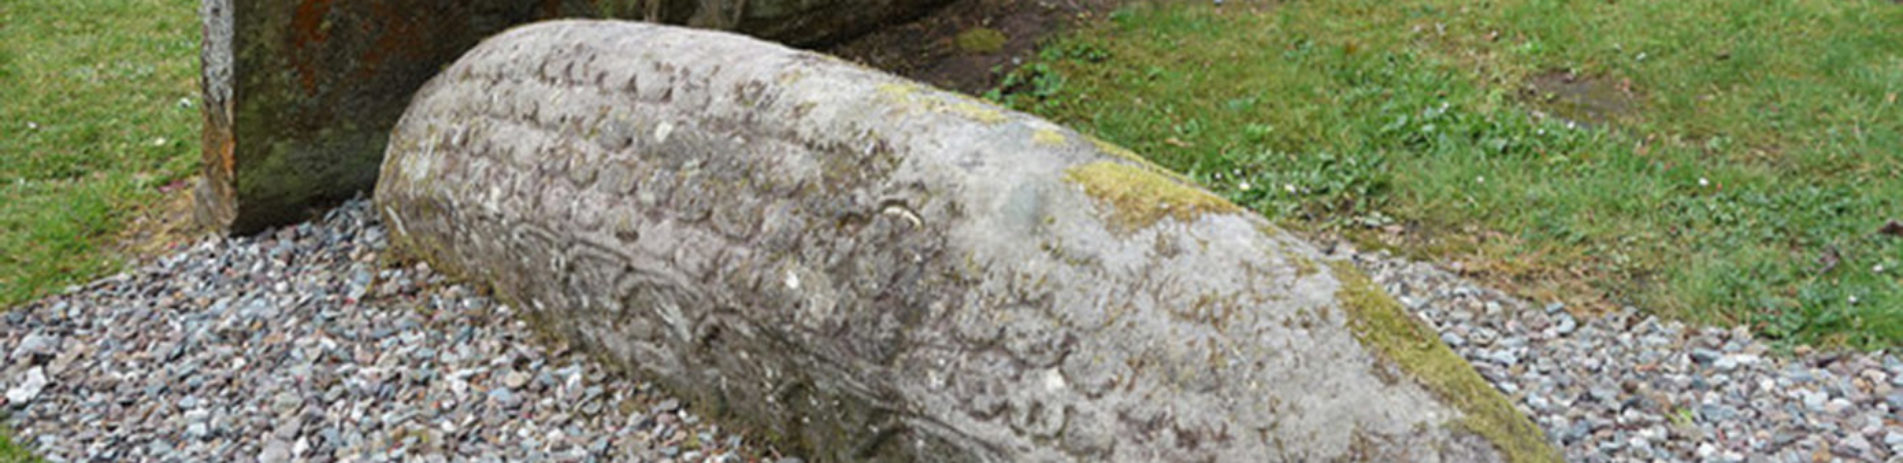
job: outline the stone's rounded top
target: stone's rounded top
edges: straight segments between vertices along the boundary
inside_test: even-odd
[[[619,22],[559,21],[517,28],[483,43],[419,92],[392,138],[377,196],[404,247],[444,268],[490,280],[501,294],[680,390],[714,399],[784,444],[820,453],[872,446],[866,454],[836,453],[834,459],[947,454],[1006,461],[1061,459],[1350,459],[1407,461],[1542,460],[1540,436],[1456,356],[1425,338],[1412,319],[1350,268],[1321,271],[1322,254],[1265,220],[1121,148],[1037,118],[825,57],[730,34]],[[907,436],[911,446],[885,446],[868,434]]]
[[[1392,298],[1347,261],[1333,261],[1330,265],[1335,278],[1342,283],[1337,295],[1350,319],[1349,326],[1360,340],[1379,355],[1383,362],[1396,366],[1462,414],[1456,426],[1490,440],[1507,460],[1515,462],[1560,461],[1559,454],[1547,441],[1543,432],[1517,410],[1489,384],[1474,372],[1471,365],[1441,342],[1434,332],[1418,322]]]
[[[1207,191],[1184,185],[1144,167],[1110,161],[1097,161],[1073,167],[1067,171],[1065,179],[1082,187],[1087,194],[1103,202],[1111,215],[1110,224],[1125,232],[1148,227],[1166,217],[1189,223],[1205,213],[1236,213],[1242,211],[1239,207]]]

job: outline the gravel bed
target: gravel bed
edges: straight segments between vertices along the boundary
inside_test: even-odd
[[[759,461],[775,455],[695,415],[650,385],[610,374],[588,358],[538,339],[503,306],[463,286],[446,284],[425,266],[390,270],[377,264],[386,239],[364,200],[331,211],[325,219],[249,238],[211,239],[128,272],[0,313],[1,407],[17,441],[50,461],[363,461]]]
[[[1569,461],[1843,462],[1903,462],[1903,364],[1892,354],[1795,349],[1796,353],[1776,353],[1746,330],[1687,326],[1642,314],[1632,309],[1587,320],[1576,317],[1559,304],[1530,304],[1425,264],[1413,263],[1381,253],[1357,254],[1345,249],[1337,252],[1348,256],[1411,311],[1438,330],[1443,341],[1474,364],[1477,370],[1544,428],[1550,439],[1562,445]]]
[[[425,265],[395,270],[378,266],[385,236],[364,201],[353,201],[317,221],[250,238],[212,238],[135,270],[0,313],[0,407],[19,442],[51,461],[791,461],[696,416],[651,385],[608,373],[594,361],[534,336],[505,306],[431,272]],[[1335,257],[1352,259],[1540,424],[1572,461],[1903,462],[1903,361],[1886,353],[1810,352],[1778,355],[1743,329],[1695,328],[1627,311],[1586,320],[1555,304],[1530,304],[1428,265],[1336,245]]]

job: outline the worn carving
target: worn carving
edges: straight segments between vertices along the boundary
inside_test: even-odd
[[[1361,321],[1371,311],[1407,319],[1384,296],[1346,282],[1350,273],[1317,271],[1318,251],[1266,222],[1107,144],[1032,117],[832,59],[730,34],[624,22],[560,21],[521,27],[485,41],[422,88],[392,134],[375,198],[401,249],[472,280],[490,284],[546,329],[692,398],[703,411],[728,416],[779,445],[816,460],[1081,461],[1481,461],[1550,459],[1538,431],[1522,417],[1474,408],[1506,403],[1486,387],[1450,393],[1442,378],[1479,378],[1431,338],[1398,348],[1362,339],[1415,339],[1413,330],[1373,332]],[[1428,376],[1408,359],[1445,357],[1460,366]]]

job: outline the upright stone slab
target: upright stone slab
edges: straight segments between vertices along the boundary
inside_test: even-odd
[[[204,114],[203,180],[197,190],[197,217],[202,224],[241,234],[304,218],[308,212],[372,188],[387,134],[417,87],[482,38],[520,23],[556,17],[605,16],[647,19],[745,31],[793,43],[816,43],[861,33],[883,22],[922,12],[944,0],[203,0],[201,5]]]
[[[1123,150],[1038,119],[832,59],[729,34],[622,22],[561,21],[514,29],[481,44],[421,89],[392,135],[375,199],[399,249],[495,290],[545,331],[658,383],[793,453],[821,461],[1555,461],[1540,432],[1459,358],[1349,264],[1326,262],[1311,245]]]

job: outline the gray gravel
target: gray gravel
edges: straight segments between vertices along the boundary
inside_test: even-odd
[[[1550,439],[1563,446],[1568,461],[1843,462],[1903,462],[1903,361],[1887,353],[1821,352],[1799,347],[1796,353],[1777,353],[1743,329],[1701,328],[1657,319],[1632,309],[1587,320],[1575,316],[1562,305],[1529,303],[1473,283],[1427,264],[1413,263],[1382,253],[1357,254],[1343,246],[1336,254],[1351,259],[1423,321],[1439,330],[1443,341],[1474,364],[1477,370],[1545,429]]]
[[[425,266],[390,270],[377,265],[385,236],[363,201],[353,201],[319,221],[252,238],[209,239],[144,267],[0,314],[0,405],[20,442],[52,461],[753,461],[780,457],[687,412],[683,403],[645,384],[607,373],[591,360],[537,338],[503,306],[461,285],[447,284]],[[1586,320],[1557,305],[1524,302],[1435,268],[1378,253],[1358,254],[1342,245],[1336,256],[1353,260],[1519,404],[1573,461],[1903,461],[1903,360],[1883,353],[1821,352],[1776,353],[1741,329],[1693,328],[1630,311]]]
[[[71,461],[753,461],[778,456],[693,415],[648,384],[609,374],[591,360],[538,339],[503,306],[463,286],[447,284],[425,266],[388,270],[377,263],[386,239],[364,201],[354,201],[318,221],[251,238],[211,239],[128,272],[0,314],[1,406],[18,442],[52,462]]]

